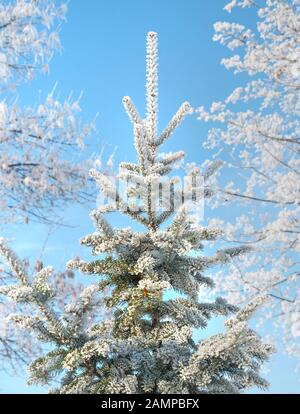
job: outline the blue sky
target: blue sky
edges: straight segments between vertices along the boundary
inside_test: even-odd
[[[227,53],[225,49],[212,41],[214,21],[232,19],[254,25],[254,17],[249,10],[229,15],[222,10],[227,1],[221,0],[154,0],[150,2],[145,0],[74,0],[69,3],[67,21],[61,29],[62,54],[55,54],[50,65],[50,75],[38,75],[35,80],[19,89],[20,103],[35,104],[40,94],[45,97],[57,81],[61,99],[68,96],[71,90],[76,97],[83,91],[81,116],[86,121],[91,120],[98,112],[97,131],[90,138],[90,151],[97,154],[104,144],[107,157],[117,146],[116,162],[134,159],[131,126],[122,107],[122,97],[129,94],[143,114],[145,106],[144,90],[145,80],[145,36],[150,29],[159,33],[160,129],[164,126],[183,101],[188,100],[193,106],[208,105],[227,96],[240,80],[220,66],[220,60]],[[51,234],[43,257],[44,263],[55,265],[59,269],[63,268],[66,261],[78,254],[82,257],[87,253],[79,246],[78,239],[94,229],[88,217],[89,210],[85,208],[70,207],[64,213],[65,219],[76,226],[71,229],[60,228]],[[201,147],[206,135],[208,126],[197,121],[195,117],[189,117],[167,145],[166,150],[185,149],[187,161],[202,162],[211,155]],[[299,375],[294,372],[294,361],[278,353],[271,360],[267,376],[271,384],[269,392],[300,392]],[[20,256],[34,258],[40,254],[40,246],[47,234],[47,229],[40,225],[32,225],[29,232],[26,226],[12,226],[3,233],[14,240],[13,245]],[[29,388],[25,386],[25,376],[18,378],[0,373],[0,393],[43,392],[40,388]],[[215,332],[220,326],[214,320],[209,329],[209,333]]]

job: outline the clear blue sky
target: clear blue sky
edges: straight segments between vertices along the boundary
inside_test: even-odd
[[[117,146],[116,161],[134,159],[131,127],[121,103],[123,95],[130,95],[140,110],[144,111],[145,59],[145,36],[150,29],[159,32],[160,96],[160,128],[164,126],[183,101],[188,100],[194,106],[209,105],[214,101],[224,98],[239,81],[219,64],[226,50],[212,41],[214,21],[230,19],[254,24],[253,15],[248,11],[235,13],[231,16],[222,10],[227,1],[221,0],[109,0],[74,0],[70,3],[66,21],[61,30],[62,54],[55,54],[50,67],[50,76],[40,75],[31,84],[20,87],[20,102],[33,104],[39,96],[39,89],[44,97],[57,81],[61,98],[67,97],[72,90],[75,96],[84,93],[81,103],[83,120],[92,119],[98,112],[97,131],[90,139],[91,150],[97,153],[104,143],[106,155],[111,153]],[[78,239],[93,229],[88,216],[88,209],[70,208],[63,215],[77,227],[71,230],[61,229],[51,235],[43,258],[44,262],[62,268],[67,260],[78,254],[82,257],[87,253],[79,246]],[[208,127],[190,116],[165,149],[185,149],[188,161],[203,162],[210,155],[201,148]],[[295,362],[279,354],[272,358],[267,376],[271,383],[270,392],[300,392],[299,376],[294,371]],[[36,257],[40,252],[40,246],[47,234],[47,228],[36,225],[31,227],[11,228],[4,234],[15,239],[14,245],[20,257]],[[0,392],[42,392],[41,388],[29,388],[25,386],[25,377],[15,378],[0,373]],[[213,333],[219,326],[214,322],[210,328]]]

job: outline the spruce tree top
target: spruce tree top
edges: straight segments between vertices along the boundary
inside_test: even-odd
[[[123,102],[134,128],[134,140],[137,153],[137,163],[121,163],[120,179],[140,183],[137,201],[136,185],[129,188],[130,201],[124,200],[107,176],[95,170],[91,173],[110,202],[91,213],[96,225],[96,232],[83,238],[80,243],[91,247],[95,260],[88,262],[76,259],[68,263],[68,268],[77,269],[84,274],[100,276],[100,283],[87,287],[76,303],[68,304],[63,315],[58,315],[51,307],[51,299],[56,295],[49,287],[42,289],[46,281],[45,273],[37,275],[33,281],[23,274],[21,267],[3,242],[0,247],[21,282],[21,287],[13,287],[22,291],[21,300],[38,305],[39,310],[35,317],[17,318],[18,322],[37,330],[41,339],[53,343],[53,349],[31,365],[31,382],[50,382],[53,374],[58,373],[61,379],[60,386],[53,392],[68,393],[236,393],[253,386],[266,387],[268,383],[259,376],[260,365],[268,358],[272,347],[263,343],[254,331],[246,323],[261,301],[261,297],[257,298],[244,309],[239,311],[220,297],[213,302],[198,303],[199,286],[212,287],[214,282],[203,273],[210,266],[228,262],[231,258],[246,252],[244,247],[221,250],[211,257],[200,255],[205,240],[215,240],[220,232],[214,229],[197,226],[191,221],[184,204],[178,211],[165,211],[159,214],[156,208],[158,193],[151,191],[154,181],[172,172],[176,163],[185,156],[182,151],[160,156],[157,151],[171,135],[191,108],[187,102],[182,105],[161,134],[157,134],[157,34],[151,31],[147,36],[147,116],[143,120],[129,97],[124,97]],[[195,328],[205,328],[209,319],[217,315],[228,315],[236,312],[226,323],[224,332],[196,342],[193,335]],[[113,210],[121,211],[146,227],[139,233],[131,228],[115,229],[107,221],[104,213]],[[104,292],[106,305],[112,312],[112,316],[104,320],[98,319],[99,306],[98,297]],[[181,191],[173,188],[172,197],[182,197]],[[212,169],[204,173],[204,180],[212,173]],[[211,195],[207,187],[203,194]],[[6,294],[11,294],[6,288]]]

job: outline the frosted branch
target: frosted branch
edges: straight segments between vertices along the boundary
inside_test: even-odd
[[[159,146],[164,143],[165,140],[169,138],[180,124],[186,115],[190,113],[191,111],[191,107],[189,103],[188,102],[184,102],[176,113],[171,120],[164,131],[163,132],[158,138],[155,143],[156,146]]]
[[[151,141],[155,140],[157,126],[158,108],[157,104],[158,90],[158,68],[157,59],[158,61],[157,52],[158,45],[157,42],[157,33],[153,32],[149,32],[147,35],[147,47],[146,66],[147,64],[146,73],[147,82],[146,85],[146,91],[147,113],[147,124],[149,132],[150,140]]]
[[[142,119],[139,114],[135,106],[130,97],[126,96],[123,99],[123,104],[126,111],[130,119],[133,124],[140,124],[142,123]]]

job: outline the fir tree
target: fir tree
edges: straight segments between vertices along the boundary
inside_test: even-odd
[[[198,303],[198,293],[200,286],[213,287],[213,281],[202,273],[213,265],[228,262],[233,257],[246,252],[244,247],[219,251],[211,258],[200,254],[204,241],[218,238],[219,230],[197,226],[190,218],[185,203],[179,210],[159,213],[155,207],[160,194],[153,194],[153,182],[172,171],[176,163],[185,156],[183,152],[159,155],[159,149],[191,110],[189,103],[184,103],[161,134],[157,135],[157,34],[151,31],[147,38],[147,114],[145,120],[141,118],[130,98],[125,96],[123,102],[134,127],[134,136],[138,159],[137,163],[122,163],[120,179],[140,184],[137,197],[137,186],[129,186],[130,201],[125,201],[106,176],[94,170],[90,172],[112,204],[99,207],[92,215],[97,231],[81,239],[82,244],[91,247],[96,260],[88,262],[76,259],[68,263],[68,269],[76,269],[85,274],[100,277],[100,283],[87,287],[77,301],[66,306],[64,314],[58,315],[51,306],[51,299],[56,295],[48,279],[52,270],[44,267],[31,282],[16,258],[3,241],[0,245],[1,251],[19,279],[21,285],[2,288],[2,292],[19,301],[35,304],[39,312],[33,316],[16,316],[16,321],[38,332],[40,339],[52,343],[53,349],[30,366],[30,382],[49,384],[55,374],[59,374],[60,386],[52,392],[64,393],[238,393],[252,386],[267,387],[267,382],[259,376],[260,365],[269,357],[271,347],[263,343],[255,332],[248,327],[248,319],[264,298],[260,297],[240,311],[219,297],[214,302]],[[195,343],[192,330],[206,327],[208,320],[215,315],[232,315],[225,325],[225,331]],[[124,213],[144,226],[145,230],[138,232],[131,228],[115,229],[107,221],[104,213],[113,210]],[[109,292],[105,299],[106,306],[113,311],[113,316],[104,320],[97,317],[99,310],[98,299],[104,289]],[[178,293],[167,298],[165,293],[171,289]],[[181,198],[182,194],[174,188],[172,196]],[[212,168],[203,175],[207,178],[212,172]],[[203,193],[210,195],[208,188]]]

